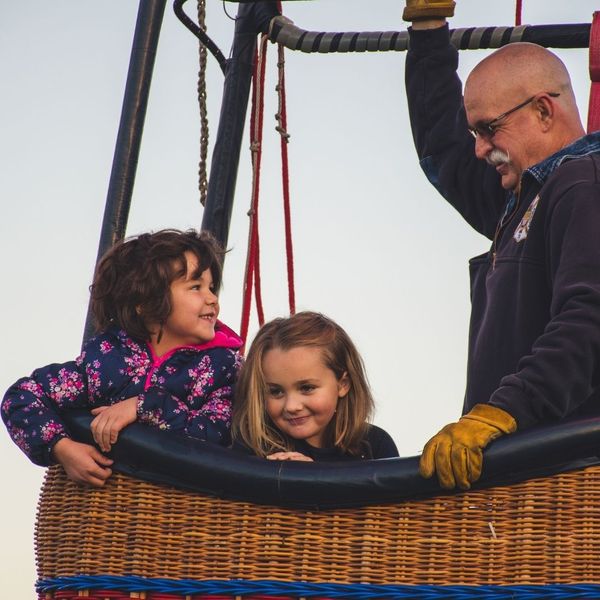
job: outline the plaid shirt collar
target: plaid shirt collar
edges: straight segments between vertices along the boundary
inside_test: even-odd
[[[525,170],[524,173],[528,173],[536,179],[540,185],[544,183],[551,174],[564,162],[571,159],[578,158],[595,153],[600,152],[600,130],[584,136],[537,164]]]

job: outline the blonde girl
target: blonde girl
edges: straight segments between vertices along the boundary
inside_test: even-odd
[[[232,427],[234,449],[248,452],[273,460],[339,460],[394,457],[399,455],[394,442],[385,431],[369,423],[374,406],[361,357],[347,333],[331,319],[314,312],[302,312],[288,318],[278,318],[263,326],[254,339],[238,381]]]

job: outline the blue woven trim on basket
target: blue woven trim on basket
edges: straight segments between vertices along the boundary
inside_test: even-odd
[[[396,599],[433,600],[450,597],[456,600],[484,599],[489,600],[527,600],[550,599],[556,600],[579,599],[597,600],[600,596],[600,585],[588,584],[512,585],[489,585],[479,586],[457,585],[387,585],[365,584],[304,583],[269,581],[225,580],[209,580],[205,581],[187,580],[153,579],[131,576],[126,577],[112,576],[76,576],[39,580],[36,585],[38,593],[65,590],[100,590],[130,592],[147,592],[186,595],[204,594],[241,596],[254,594],[306,598],[339,598],[347,600]]]

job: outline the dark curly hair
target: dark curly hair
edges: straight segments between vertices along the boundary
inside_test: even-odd
[[[111,326],[122,328],[132,337],[146,341],[150,339],[152,332],[147,328],[147,323],[164,323],[172,309],[170,285],[176,278],[187,276],[186,252],[192,252],[198,260],[198,272],[190,275],[198,276],[207,269],[211,271],[215,293],[219,291],[222,278],[222,260],[225,252],[209,233],[192,230],[182,231],[174,229],[165,229],[152,233],[145,233],[117,243],[104,255],[97,265],[93,283],[90,287],[91,297],[91,307],[97,331],[102,331]]]

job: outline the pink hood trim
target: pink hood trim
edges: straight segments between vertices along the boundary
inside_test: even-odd
[[[190,346],[199,350],[203,350],[215,347],[222,347],[235,349],[242,348],[244,341],[235,332],[223,323],[217,320],[215,330],[215,337],[211,341],[204,344]]]
[[[148,345],[151,353],[153,363],[146,376],[144,390],[148,389],[152,375],[158,367],[175,353],[183,349],[192,349],[201,351],[219,347],[224,348],[238,349],[242,347],[244,342],[235,332],[223,323],[217,320],[215,328],[215,336],[211,341],[201,344],[186,345],[174,348],[162,356],[157,357],[151,345]]]

